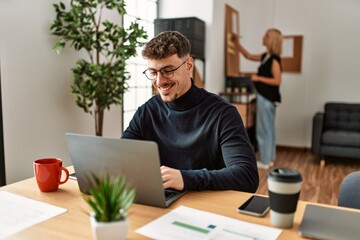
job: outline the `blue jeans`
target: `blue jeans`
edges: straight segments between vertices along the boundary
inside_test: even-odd
[[[258,93],[256,99],[257,103],[256,114],[256,136],[260,157],[260,161],[264,164],[270,164],[271,160],[275,160],[276,153],[275,126],[275,119],[276,107],[273,102],[268,100],[259,94]]]

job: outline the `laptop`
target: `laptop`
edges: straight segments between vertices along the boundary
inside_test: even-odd
[[[89,194],[89,189],[90,185],[88,181],[89,174],[94,173],[100,176],[108,172],[110,176],[115,176],[120,174],[125,175],[127,180],[136,190],[136,194],[135,203],[166,208],[185,194],[185,191],[178,191],[168,189],[164,190],[160,171],[160,161],[158,149],[156,142],[150,141],[135,140],[112,138],[67,133],[65,134],[67,145],[74,168],[80,191],[85,194]]]
[[[310,239],[343,240],[355,240],[359,239],[360,233],[360,211],[351,211],[350,209],[340,208],[327,207],[319,205],[314,205],[308,204],[305,209],[304,215],[300,226],[299,233],[302,237],[312,238]]]

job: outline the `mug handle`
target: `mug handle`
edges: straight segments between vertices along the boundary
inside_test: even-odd
[[[69,172],[65,167],[61,167],[61,170],[65,172],[66,177],[62,182],[60,179],[59,184],[64,184],[66,181],[67,183],[67,181],[69,178]]]

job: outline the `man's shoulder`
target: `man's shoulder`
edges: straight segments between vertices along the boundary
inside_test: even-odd
[[[226,106],[233,107],[235,107],[232,104],[221,96],[217,94],[210,92],[204,89],[202,89],[204,97],[209,101],[213,102],[214,103]]]

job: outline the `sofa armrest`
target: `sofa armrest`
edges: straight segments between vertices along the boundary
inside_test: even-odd
[[[312,143],[311,147],[312,153],[317,154],[315,155],[320,155],[321,136],[323,131],[323,125],[324,113],[320,112],[318,112],[314,115],[313,119],[312,130]]]

